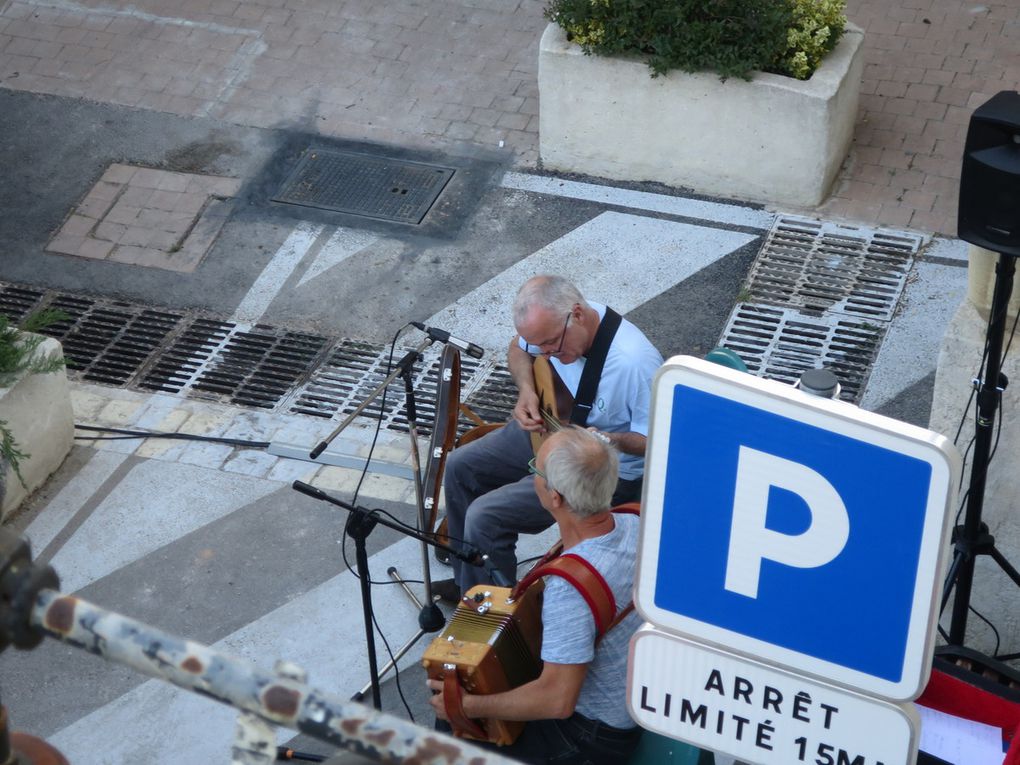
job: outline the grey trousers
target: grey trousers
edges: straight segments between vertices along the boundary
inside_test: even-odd
[[[514,420],[506,425],[467,445],[453,450],[448,457],[444,471],[444,487],[448,533],[452,544],[465,543],[490,556],[493,563],[511,582],[516,581],[516,542],[520,533],[539,533],[553,524],[552,518],[540,503],[534,489],[534,478],[527,470],[527,463],[534,456],[529,435]],[[485,570],[451,557],[455,580],[463,592],[479,583],[489,583],[492,579]]]
[[[534,477],[528,472],[527,464],[534,455],[529,434],[512,419],[508,424],[467,445],[453,450],[447,459],[444,471],[444,486],[448,534],[452,544],[464,543],[489,556],[496,567],[511,582],[516,582],[516,543],[520,533],[537,534],[552,525],[553,519],[540,503],[534,489]],[[463,592],[478,584],[491,582],[491,578],[484,568],[470,565],[451,557],[455,580]],[[613,505],[640,499],[642,481],[620,479],[613,500]]]

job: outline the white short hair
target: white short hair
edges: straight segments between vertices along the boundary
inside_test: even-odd
[[[547,453],[543,469],[548,487],[561,494],[572,512],[583,519],[610,509],[618,480],[619,456],[615,447],[599,438],[594,433],[574,425],[559,431],[555,436],[555,441]]]

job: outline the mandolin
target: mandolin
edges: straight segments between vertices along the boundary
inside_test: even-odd
[[[533,449],[536,455],[545,439],[551,434],[563,428],[563,423],[568,422],[575,401],[546,357],[539,356],[534,359],[533,372],[535,386],[539,401],[539,407],[545,430],[544,432],[534,432],[530,434]]]

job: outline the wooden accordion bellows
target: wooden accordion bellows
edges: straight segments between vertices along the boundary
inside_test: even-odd
[[[476,585],[463,597],[442,634],[433,640],[424,653],[423,664],[430,678],[443,680],[448,673],[455,672],[460,684],[466,692],[474,694],[490,694],[509,690],[537,678],[541,672],[541,600],[542,582],[530,586],[517,601],[510,599],[511,589],[487,585]],[[526,723],[484,719],[476,721],[486,733],[484,740],[501,745],[513,743]],[[454,734],[466,738],[481,738],[459,729],[455,727]]]

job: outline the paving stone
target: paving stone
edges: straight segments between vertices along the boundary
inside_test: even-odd
[[[142,402],[138,400],[108,400],[96,417],[96,424],[111,427],[125,427],[131,424],[142,407]]]
[[[291,483],[297,479],[309,484],[320,467],[316,464],[299,460],[280,458],[276,464],[271,468],[265,477],[269,479]]]
[[[262,451],[251,449],[239,449],[221,465],[224,471],[259,477],[267,477],[280,460],[275,456]]]
[[[108,257],[114,247],[114,243],[89,237],[82,242],[76,254],[81,257],[97,259],[103,259]]]

